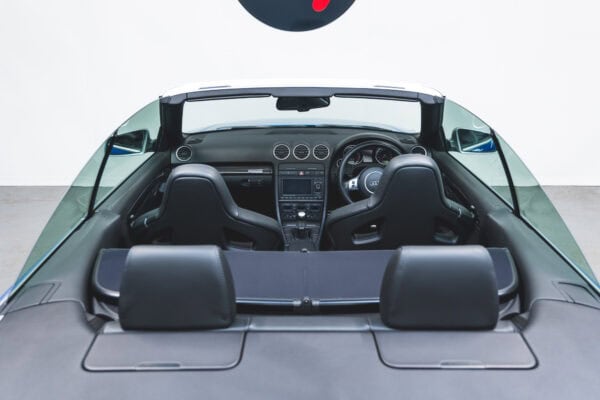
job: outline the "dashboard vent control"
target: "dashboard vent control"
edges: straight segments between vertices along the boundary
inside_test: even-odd
[[[315,158],[322,161],[328,158],[330,154],[330,150],[329,149],[326,145],[322,144],[317,144],[313,149],[313,154]]]
[[[420,146],[417,145],[412,148],[411,151],[412,154],[416,154],[427,155],[427,151],[424,147]]]
[[[304,144],[299,144],[294,147],[293,152],[295,158],[299,160],[305,160],[309,157],[310,153],[310,150],[308,146]]]
[[[283,144],[279,144],[275,146],[273,150],[273,154],[276,159],[281,161],[286,159],[289,157],[290,153],[290,149],[287,145]]]
[[[190,160],[192,157],[192,151],[191,147],[187,146],[180,146],[176,151],[175,155],[178,160],[182,162],[186,162]]]

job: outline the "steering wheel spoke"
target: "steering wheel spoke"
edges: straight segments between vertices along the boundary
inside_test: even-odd
[[[359,185],[358,187],[359,181],[359,177],[357,176],[345,182],[344,183],[344,187],[347,191],[351,192],[355,191],[359,191]]]

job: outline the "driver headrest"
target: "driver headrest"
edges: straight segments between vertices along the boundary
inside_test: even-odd
[[[406,246],[398,250],[391,259],[384,275],[380,297],[380,311],[383,322],[392,328],[405,329],[435,329],[446,330],[493,329],[497,323],[499,312],[499,305],[495,273],[491,256],[484,247],[473,245],[463,246]]]
[[[440,170],[436,163],[431,157],[418,154],[403,154],[393,158],[384,169],[381,176],[378,187],[374,194],[369,200],[369,206],[372,207],[384,200],[386,195],[395,189],[404,191],[408,185],[416,185],[420,188],[428,191],[432,190],[436,190],[442,194],[443,186]]]
[[[405,169],[410,168],[413,170],[431,171],[437,177],[442,177],[436,162],[431,157],[418,154],[403,154],[392,158],[384,170],[381,178],[380,187],[388,185],[394,178],[399,171]]]
[[[119,319],[123,329],[154,330],[214,329],[227,327],[232,324],[235,317],[235,296],[232,278],[227,262],[219,248],[215,246],[156,246],[144,245],[134,247],[129,251],[120,290],[119,309]]]

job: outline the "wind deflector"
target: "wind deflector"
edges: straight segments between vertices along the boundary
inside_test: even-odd
[[[349,308],[355,312],[357,308],[374,311],[378,307],[381,282],[386,267],[395,250],[360,250],[305,253],[295,252],[262,251],[256,252],[223,251],[230,268],[234,282],[238,310],[266,311],[276,309],[280,311],[293,311],[309,313],[335,312]],[[119,287],[125,263],[121,260],[125,259],[128,249],[115,249],[101,251],[93,273],[93,286],[99,299],[110,304],[117,304],[119,300]],[[502,249],[488,249],[494,260],[494,268],[498,277],[498,294],[500,301],[505,302],[516,296],[518,288],[517,274],[509,252]]]

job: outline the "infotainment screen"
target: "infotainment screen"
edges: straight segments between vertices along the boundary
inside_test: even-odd
[[[282,195],[310,195],[311,193],[312,179],[282,179]]]

